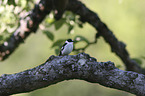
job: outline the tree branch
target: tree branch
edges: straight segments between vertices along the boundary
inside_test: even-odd
[[[20,24],[20,25],[17,29],[12,35],[9,40],[3,43],[5,44],[0,45],[0,61],[4,60],[13,53],[20,44],[24,42],[24,41],[32,32],[36,32],[36,29],[37,31],[39,25],[45,18],[48,13],[49,15],[49,13],[52,9],[52,1],[50,0],[42,0],[37,4],[36,4],[33,10],[26,15],[28,16],[21,17]]]
[[[145,77],[144,75],[129,71],[124,71],[117,68],[116,68],[112,62],[97,62],[95,58],[91,57],[87,54],[83,53],[81,53],[77,55],[59,56],[52,56],[43,64],[34,68],[18,73],[9,75],[5,74],[0,77],[0,94],[1,96],[5,96],[19,93],[28,92],[57,83],[64,80],[77,79],[85,80],[92,83],[98,83],[104,86],[113,88],[121,90],[135,94],[140,96],[144,96],[145,94],[145,85],[144,87],[145,81]]]
[[[80,1],[76,0],[69,0],[69,3],[67,7],[67,10],[71,11],[81,16],[81,21],[86,22],[87,22],[92,25],[105,40],[111,47],[113,53],[114,51],[118,57],[123,61],[125,65],[127,70],[136,71],[134,72],[143,73],[145,74],[145,70],[142,69],[135,61],[131,59],[128,53],[128,52],[125,47],[127,46],[122,42],[118,40],[112,32],[100,19],[96,13],[90,10],[83,4]],[[35,7],[31,12],[28,17],[29,18],[26,18],[22,21],[26,21],[26,25],[28,25],[25,27],[23,32],[20,31],[22,31],[21,28],[23,25],[20,25],[20,26],[14,33],[8,41],[1,45],[0,46],[0,60],[4,60],[5,59],[28,37],[32,32],[33,30],[34,32],[37,30],[38,26],[45,17],[53,8],[52,4],[52,0],[40,0],[40,2],[39,3],[35,5]]]
[[[140,67],[138,63],[131,59],[128,53],[128,52],[125,47],[127,46],[122,42],[117,39],[113,33],[107,26],[107,25],[102,22],[96,13],[90,10],[83,4],[80,1],[76,0],[68,0],[70,1],[68,6],[67,10],[71,11],[79,15],[81,19],[82,22],[87,22],[93,26],[104,39],[111,47],[112,52],[115,52],[118,57],[123,61],[125,65],[127,70],[134,71],[140,73],[145,73],[145,70],[144,70]]]

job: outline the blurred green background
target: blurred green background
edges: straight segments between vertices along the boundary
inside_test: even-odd
[[[144,28],[145,22],[145,0],[135,1],[137,0],[90,0],[92,1],[86,0],[80,0],[89,8],[98,14],[102,21],[107,24],[108,27],[112,30],[115,35],[119,40],[124,42],[127,46],[127,50],[128,50],[131,56],[131,58],[140,58],[143,56],[145,56],[144,53],[145,46],[144,41],[145,31],[144,33],[145,27]],[[46,37],[46,35],[44,35],[40,29],[35,34],[31,34],[31,36],[26,39],[25,43],[20,45],[17,49],[9,58],[2,62],[0,62],[0,75],[5,74],[11,74],[26,70],[32,68],[41,64],[46,61],[46,59],[50,56],[55,54],[54,48],[51,48],[53,42]],[[96,83],[91,83],[81,80],[67,80],[69,81],[64,81],[50,86],[45,88],[40,89],[29,93],[25,93],[14,95],[12,96],[136,96],[126,92],[118,90],[105,87],[102,86]],[[111,52],[110,47],[104,40],[103,37],[99,38],[97,44],[96,44],[89,46],[85,52],[96,58],[99,62],[106,61],[110,61],[114,62],[116,66],[120,66],[120,69],[125,70],[122,62],[115,54]],[[67,26],[63,25],[60,29],[56,31],[53,26],[48,29],[53,32],[55,37],[54,41],[61,39],[73,38],[77,35],[81,35],[85,37],[90,41],[94,41],[94,36],[96,32],[94,28],[88,24],[86,23],[82,29],[76,26],[75,26],[73,34],[67,34]],[[145,67],[144,60],[141,61],[143,62],[140,66]],[[72,52],[71,54],[72,56],[76,53]],[[81,44],[77,46],[82,46]]]

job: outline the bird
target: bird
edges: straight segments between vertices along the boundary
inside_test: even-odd
[[[71,39],[67,39],[63,45],[60,51],[60,52],[59,56],[62,56],[67,55],[71,53],[73,49],[73,42],[75,42]]]

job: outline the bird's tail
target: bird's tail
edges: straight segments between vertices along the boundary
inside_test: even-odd
[[[62,54],[60,50],[59,56],[63,55]]]

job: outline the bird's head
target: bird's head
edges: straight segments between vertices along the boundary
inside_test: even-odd
[[[70,43],[73,42],[71,43],[75,42],[71,39],[67,39],[65,43]]]

